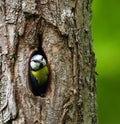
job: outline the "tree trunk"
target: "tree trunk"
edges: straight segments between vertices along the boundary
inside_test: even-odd
[[[1,0],[0,3],[0,124],[8,123],[13,124],[97,124],[96,107],[96,91],[95,68],[95,60],[92,45],[91,30],[91,26],[90,22],[91,18],[91,0],[46,0]],[[43,97],[34,95],[31,90],[31,83],[29,69],[29,61],[32,55],[38,52],[44,54],[48,61],[50,74],[49,79],[46,95]]]

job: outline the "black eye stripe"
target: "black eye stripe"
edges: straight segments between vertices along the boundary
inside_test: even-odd
[[[40,61],[36,60],[32,60],[35,62],[40,63]]]

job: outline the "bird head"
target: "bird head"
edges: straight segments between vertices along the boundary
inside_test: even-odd
[[[46,61],[42,55],[38,54],[36,55],[35,55],[31,58],[30,65],[31,69],[34,70],[38,70],[46,65]]]

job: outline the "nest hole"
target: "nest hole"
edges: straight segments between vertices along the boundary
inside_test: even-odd
[[[50,76],[51,78],[50,73],[51,75],[50,71],[50,67],[48,62],[47,57],[43,49],[42,48],[42,36],[40,35],[38,35],[39,45],[38,46],[38,50],[33,52],[32,53],[29,60],[29,86],[31,91],[34,95],[35,96],[45,97],[49,94],[50,94],[51,89],[50,86],[50,78],[51,80]],[[37,85],[35,81],[37,81],[33,76],[31,73],[32,73],[31,70],[32,72],[30,65],[31,58],[35,55],[38,54],[42,55],[45,59],[47,63],[48,70],[49,72],[47,81],[43,84],[41,86]],[[42,76],[41,74],[40,76]]]

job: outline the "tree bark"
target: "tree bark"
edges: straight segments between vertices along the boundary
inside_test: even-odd
[[[96,90],[95,67],[95,58],[92,46],[91,27],[91,0],[70,0],[72,1],[64,0],[1,0],[0,3],[0,124],[8,123],[13,124],[97,124],[96,101]],[[46,56],[49,66],[50,75],[49,84],[46,95],[43,97],[38,96],[34,96],[31,90],[30,79],[29,66],[29,62],[32,55],[36,53],[36,52],[40,52]]]

